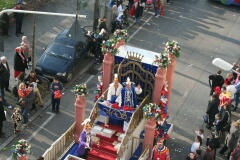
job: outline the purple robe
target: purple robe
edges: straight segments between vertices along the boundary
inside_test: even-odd
[[[86,143],[87,139],[86,132],[85,129],[80,135],[78,149],[77,147],[77,152],[79,155],[83,155],[85,151]],[[90,147],[92,147],[92,142],[90,137],[90,145],[89,143]],[[91,137],[91,134],[90,135]]]

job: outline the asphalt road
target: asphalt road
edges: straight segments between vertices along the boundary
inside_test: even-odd
[[[144,15],[141,21],[140,27],[133,26],[129,31],[130,39],[128,44],[156,52],[162,52],[165,41],[177,40],[182,48],[181,56],[177,61],[171,98],[169,122],[174,124],[173,132],[170,140],[168,140],[166,145],[170,148],[171,159],[176,160],[181,160],[186,157],[194,140],[194,131],[197,126],[205,128],[205,139],[211,132],[204,127],[202,117],[205,113],[209,96],[208,76],[218,70],[210,62],[215,58],[221,58],[231,63],[239,61],[240,56],[239,52],[240,36],[240,12],[239,7],[233,6],[225,6],[220,3],[206,0],[175,0],[169,5],[165,5],[165,16],[158,18],[153,17],[153,12],[149,12]],[[38,156],[43,154],[48,147],[63,133],[64,133],[73,122],[74,118],[74,97],[71,91],[73,85],[86,82],[92,91],[94,91],[97,83],[97,70],[101,67],[98,65],[91,68],[84,75],[78,74],[72,84],[65,85],[66,90],[61,103],[61,113],[57,115],[49,113],[51,107],[48,107],[49,101],[47,98],[43,118],[37,117],[31,124],[29,129],[24,130],[22,134],[16,136],[10,144],[6,146],[7,150],[0,152],[0,158],[5,159],[10,156],[10,147],[13,142],[21,138],[29,139],[33,147],[33,155],[29,158],[33,159]],[[57,33],[61,28],[68,27],[74,19],[70,18],[38,16],[38,23],[37,59],[41,54],[41,49],[46,46]],[[5,54],[9,62],[13,61],[13,48],[20,43],[20,39],[13,36],[5,42],[6,50]],[[40,10],[73,13],[74,9],[53,5],[47,5]],[[25,18],[23,31],[30,36],[32,18],[33,17],[29,16]],[[90,94],[87,100],[86,116],[88,116],[93,104],[94,94]],[[91,22],[91,13],[92,7],[91,4],[81,14],[88,14],[90,18],[83,21],[87,24]],[[82,69],[87,69],[84,67],[92,62],[88,58],[82,66]],[[239,113],[233,113],[233,120],[239,119]],[[202,150],[207,149],[204,143]],[[12,27],[10,33],[15,33]],[[224,159],[221,156],[216,159]],[[227,75],[224,71],[223,76]]]

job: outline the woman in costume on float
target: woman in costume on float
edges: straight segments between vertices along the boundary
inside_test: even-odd
[[[142,93],[142,89],[140,85],[139,84],[136,88],[135,85],[135,83],[130,81],[130,78],[128,77],[126,82],[122,84],[126,87],[122,88],[121,92],[122,98],[122,104],[123,108],[125,105],[125,107],[136,108],[136,107],[138,104],[137,98],[136,95],[138,95]]]
[[[151,160],[170,160],[170,156],[169,149],[165,146],[163,145],[164,139],[165,138],[159,138],[157,141],[157,145],[156,145],[153,147]]]
[[[121,107],[121,91],[123,87],[119,82],[118,79],[118,75],[116,74],[114,74],[114,78],[113,83],[112,82],[109,86],[109,88],[107,96],[107,100],[112,104],[113,104],[117,103],[119,107],[120,105]],[[116,106],[117,105],[113,105],[113,106],[113,108],[119,109],[115,107],[114,106]]]
[[[92,150],[92,146],[91,131],[90,119],[87,119],[81,124],[84,125],[84,129],[80,135],[79,142],[79,144],[77,150],[78,157],[85,159],[89,158],[88,157],[88,152]]]

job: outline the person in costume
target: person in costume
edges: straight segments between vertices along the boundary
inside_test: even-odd
[[[89,158],[88,157],[88,152],[92,150],[92,145],[91,132],[91,128],[90,119],[87,119],[81,124],[84,125],[84,129],[80,135],[79,142],[79,144],[77,150],[78,157],[85,159]]]
[[[157,143],[153,148],[152,153],[151,160],[170,160],[170,156],[169,149],[165,146],[163,145],[164,139],[165,138],[158,138]]]
[[[118,75],[116,74],[114,74],[114,78],[113,83],[112,82],[109,86],[108,94],[107,95],[107,99],[110,103],[115,104],[113,103],[118,103],[119,106],[121,106],[121,91],[123,87],[119,82],[118,79]]]
[[[138,105],[138,103],[136,95],[138,95],[142,93],[142,89],[140,85],[139,84],[136,88],[135,85],[135,83],[131,82],[129,77],[128,77],[126,82],[124,83],[125,87],[124,88],[123,87],[121,91],[122,99],[122,106],[128,106],[126,107],[136,108],[136,105]]]

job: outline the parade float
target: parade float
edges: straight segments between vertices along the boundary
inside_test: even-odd
[[[174,75],[174,69],[176,64],[176,60],[180,55],[181,49],[176,41],[167,42],[162,53],[158,53],[142,49],[125,44],[127,37],[127,31],[116,30],[113,39],[103,42],[102,49],[104,56],[102,71],[98,77],[99,83],[97,86],[95,103],[89,117],[92,129],[91,133],[92,137],[92,149],[88,154],[88,160],[109,160],[114,159],[125,160],[150,159],[155,143],[159,140],[166,142],[169,137],[174,125],[167,122],[169,116],[170,98],[172,87],[172,82]],[[85,94],[88,87],[84,84],[74,87],[74,93],[76,97],[75,108],[75,123],[45,152],[43,156],[45,160],[56,159],[78,159],[76,151],[78,147],[79,137],[83,129],[82,123],[84,120],[86,103]],[[111,83],[116,83],[122,86],[120,95],[113,100],[108,95],[111,89]],[[136,92],[135,96],[132,92]]]
[[[223,4],[228,5],[232,5],[230,4],[235,5],[236,5],[240,6],[240,0],[217,0],[215,1],[219,1]]]

